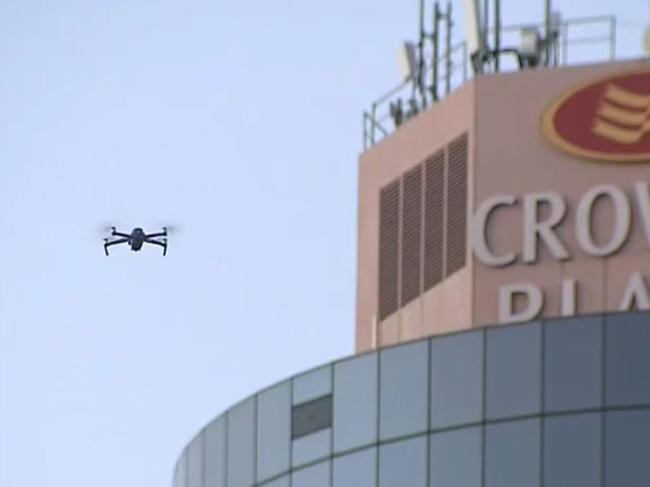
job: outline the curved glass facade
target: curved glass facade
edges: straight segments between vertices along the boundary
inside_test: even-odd
[[[650,313],[618,313],[491,327],[426,339],[344,359],[294,377],[266,389],[241,402],[211,422],[187,445],[175,468],[173,487],[450,487],[648,487],[650,479]]]

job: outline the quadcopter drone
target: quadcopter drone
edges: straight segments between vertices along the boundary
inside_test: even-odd
[[[109,254],[108,247],[115,245],[126,243],[130,246],[131,250],[136,252],[141,250],[144,243],[147,243],[163,247],[163,256],[165,256],[167,251],[167,238],[168,232],[167,227],[163,227],[162,232],[153,233],[149,234],[145,233],[143,229],[138,227],[133,229],[130,234],[118,232],[115,227],[111,227],[111,237],[120,237],[111,241],[109,238],[104,238],[104,250],[107,257]]]

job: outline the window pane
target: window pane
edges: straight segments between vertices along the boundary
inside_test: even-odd
[[[425,431],[427,427],[428,411],[427,393],[428,369],[428,341],[416,343],[389,349],[381,352],[380,363],[381,396],[380,401],[380,433],[381,439],[388,439]]]
[[[292,487],[330,487],[330,461],[326,461],[318,464],[295,471],[292,476]]]
[[[600,460],[601,442],[600,438],[601,426],[601,416],[597,414],[583,414],[585,415],[552,417],[545,419],[544,462],[545,460],[544,473],[545,484],[549,486],[593,487],[599,485],[600,473]]]
[[[595,316],[590,318],[568,319],[547,322],[545,332],[545,410],[554,411],[595,407],[601,404],[602,324],[602,317]]]
[[[202,436],[198,435],[189,445],[187,451],[188,487],[203,487],[202,480],[203,482],[203,474],[202,470],[203,466],[203,459]]]
[[[187,453],[183,452],[182,456],[177,463],[175,473],[174,479],[174,483],[175,487],[186,487],[186,481],[187,477],[186,470],[186,454]]]
[[[225,415],[216,419],[205,428],[204,433],[205,482],[205,487],[225,487],[226,445],[225,424],[226,426]]]
[[[417,438],[381,445],[380,450],[380,487],[426,487],[426,455],[427,439],[425,435]]]
[[[291,387],[290,382],[285,382],[258,394],[257,419],[257,475],[258,481],[275,476],[289,469],[290,455],[290,425],[291,403]]]
[[[487,331],[487,381],[486,414],[489,419],[493,419],[540,412],[541,400],[541,327],[539,323],[525,325],[513,326],[492,329]]]
[[[646,313],[627,313],[618,315],[611,315],[607,317],[607,368],[606,399],[607,405],[612,406],[650,403],[650,352],[650,315]]]
[[[253,471],[254,467],[253,463],[255,451],[254,449],[255,403],[255,398],[251,398],[235,407],[228,412],[228,443],[227,466],[228,487],[249,487],[253,482]]]
[[[332,426],[332,396],[328,395],[293,407],[292,414],[292,438],[296,439]]]
[[[475,332],[436,338],[431,341],[431,425],[433,429],[480,421],[482,412],[483,345],[484,331]]]
[[[299,466],[330,455],[331,453],[331,442],[332,430],[330,428],[293,440],[292,451],[292,465]]]
[[[333,465],[334,477],[334,487],[375,487],[376,465],[376,460],[377,452],[376,448],[371,448],[357,453],[349,454],[336,458]]]
[[[481,430],[478,426],[461,429],[433,434],[431,438],[430,461],[431,474],[430,487],[481,487]]]
[[[289,487],[290,483],[289,482],[289,476],[284,476],[280,478],[260,485],[264,486],[262,487]]]
[[[377,440],[377,354],[375,353],[336,363],[335,368],[334,401],[334,447],[336,452],[366,445]]]
[[[615,411],[606,413],[606,480],[605,487],[648,487],[650,477],[650,410],[632,410],[628,411]]]
[[[293,381],[293,404],[299,404],[331,393],[332,371],[331,366],[326,366],[308,372],[294,378]]]
[[[540,451],[540,420],[523,420],[486,426],[485,467],[485,487],[539,487],[540,483],[539,467]]]

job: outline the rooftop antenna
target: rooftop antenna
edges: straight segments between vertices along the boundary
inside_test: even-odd
[[[484,20],[481,16],[480,0],[464,0],[464,18],[465,34],[467,42],[467,48],[475,71],[478,75],[483,72],[483,64],[482,59],[484,55],[486,45]]]

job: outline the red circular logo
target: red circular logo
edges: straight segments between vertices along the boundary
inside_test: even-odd
[[[610,77],[571,89],[548,107],[543,116],[543,131],[552,143],[571,154],[592,159],[610,161],[650,161],[650,70],[638,72],[630,72]]]

